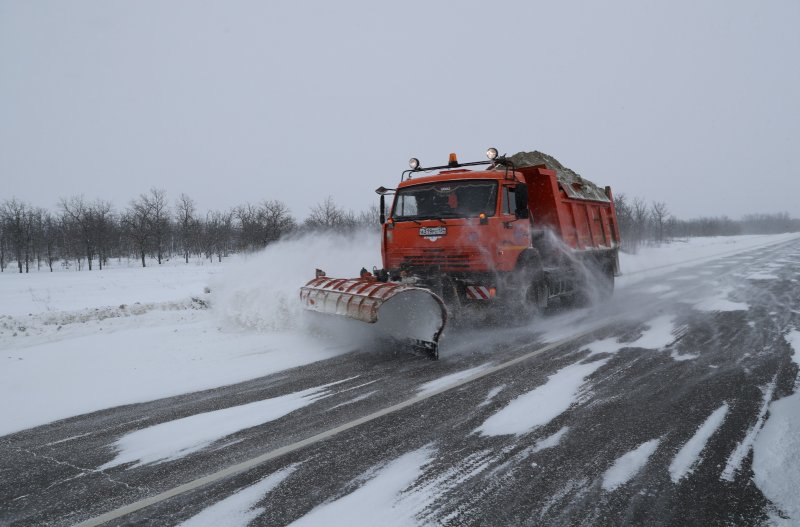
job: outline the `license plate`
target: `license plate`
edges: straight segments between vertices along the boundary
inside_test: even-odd
[[[421,227],[419,231],[420,236],[442,236],[446,235],[447,231],[446,227]]]

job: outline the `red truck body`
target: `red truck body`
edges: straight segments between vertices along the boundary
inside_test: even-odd
[[[488,169],[474,170],[463,168],[448,169],[426,176],[406,179],[398,185],[392,209],[382,229],[382,258],[389,280],[408,281],[428,287],[444,297],[447,303],[498,300],[512,296],[520,286],[514,279],[525,266],[528,276],[545,283],[546,291],[537,294],[552,298],[574,293],[577,287],[585,286],[587,269],[612,282],[618,270],[617,258],[619,234],[611,191],[607,186],[602,196],[590,195],[596,199],[586,199],[579,186],[588,182],[571,182],[560,180],[556,171],[540,166],[513,168],[494,165]],[[439,206],[424,214],[403,214],[404,203],[415,191],[417,196],[414,211],[421,210],[421,200],[430,193],[429,201],[439,200]],[[459,202],[465,200],[468,193],[459,190],[470,188],[487,189],[479,200],[481,205],[458,212]],[[517,211],[516,192],[527,189],[527,215]],[[575,189],[563,188],[574,183]]]

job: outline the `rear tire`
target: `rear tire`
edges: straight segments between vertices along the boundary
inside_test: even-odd
[[[535,277],[532,284],[529,287],[524,299],[525,303],[529,305],[538,313],[542,312],[547,309],[549,301],[550,291],[547,281],[540,273],[540,276]]]
[[[507,299],[504,306],[505,311],[511,320],[522,323],[530,321],[546,309],[549,303],[550,289],[540,263],[537,257],[531,257],[520,263],[513,273],[506,289]]]

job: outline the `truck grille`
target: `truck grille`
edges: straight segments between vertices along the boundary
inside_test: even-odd
[[[402,263],[414,267],[430,267],[437,266],[444,269],[461,270],[468,270],[470,267],[470,254],[448,254],[441,252],[426,252],[422,254],[404,255]]]

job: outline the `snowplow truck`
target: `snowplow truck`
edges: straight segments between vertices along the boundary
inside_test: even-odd
[[[615,277],[619,273],[618,254],[620,239],[611,187],[600,188],[559,163],[554,157],[537,151],[502,157],[494,147],[487,150],[488,161],[460,163],[453,153],[446,165],[425,168],[413,157],[395,189],[379,187],[380,206],[382,269],[362,270],[358,278],[328,278],[322,270],[299,291],[304,308],[320,313],[351,318],[374,325],[377,335],[406,342],[438,359],[438,342],[448,318],[473,310],[488,309],[521,322],[535,316],[553,302],[568,305],[612,294]]]

